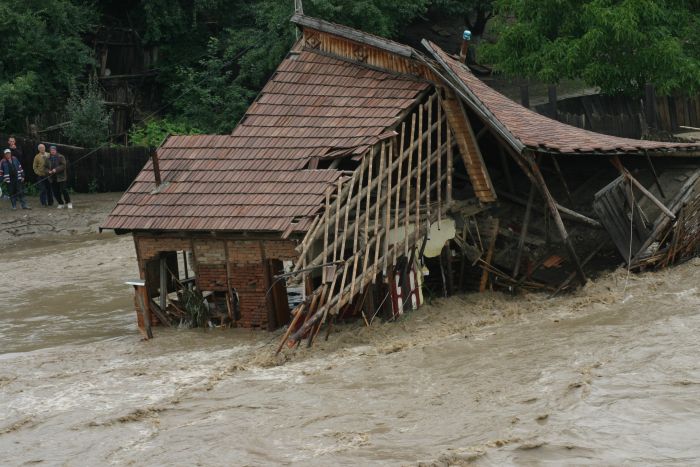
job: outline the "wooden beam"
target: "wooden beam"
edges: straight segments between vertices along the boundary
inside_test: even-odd
[[[355,220],[353,248],[353,255],[358,251],[358,245],[359,229],[360,223],[358,218],[361,211],[361,203],[362,199],[361,196],[357,196],[357,199],[355,213]],[[364,173],[364,169],[361,167],[364,167],[366,160],[366,153],[362,159],[361,166],[360,175],[358,183],[358,193],[361,189],[363,184]],[[354,262],[353,266],[353,270],[351,280],[351,294],[354,294],[356,273],[357,273],[357,262]]]
[[[603,228],[602,224],[598,221],[589,217],[567,208],[556,202],[556,206],[560,213],[568,219],[582,223],[594,228],[599,229]],[[504,192],[500,192],[500,196],[505,199],[509,200],[522,205],[523,206],[527,206],[527,201],[511,193]],[[547,211],[536,206],[532,208],[541,213]]]
[[[475,193],[482,202],[492,202],[496,200],[497,196],[483,158],[466,111],[462,103],[449,88],[446,92],[446,97],[442,102],[448,123],[455,131],[455,135],[463,161]]]
[[[492,222],[492,230],[489,242],[489,246],[486,254],[485,263],[490,266],[493,258],[496,243],[498,235],[499,225],[499,219],[495,218]],[[484,269],[480,282],[479,290],[481,293],[485,292],[487,284],[488,284],[489,276],[488,270]]]
[[[291,19],[291,22],[303,27],[335,35],[356,42],[378,48],[405,58],[411,58],[413,55],[413,49],[407,46],[344,26],[332,23],[319,19],[306,16],[302,14],[294,14]]]
[[[407,238],[409,234],[408,230],[410,219],[410,196],[411,192],[410,189],[412,169],[412,162],[415,142],[414,139],[414,133],[416,121],[416,114],[413,113],[411,127],[411,142],[408,154],[408,166],[407,170],[408,176],[405,186],[404,213],[404,234]],[[408,256],[408,242],[406,242],[405,247],[404,256]]]
[[[424,114],[424,109],[422,105],[419,109],[419,125],[418,123],[419,131],[418,148],[417,163],[418,171],[415,190],[416,190],[415,203],[415,223],[416,227],[414,231],[415,237],[414,245],[417,245],[419,240],[419,231],[417,227],[420,223],[421,192],[421,179],[423,159],[423,131],[422,133]]]
[[[564,188],[565,192],[570,203],[574,202],[568,185],[563,175],[563,173],[557,160],[555,155],[551,154],[551,158],[553,165],[561,183]]]
[[[531,185],[527,205],[523,222],[521,229],[521,234],[519,239],[513,272],[513,278],[517,278],[519,272],[521,260],[529,225],[530,218],[532,210],[536,188],[535,184],[531,182]]]

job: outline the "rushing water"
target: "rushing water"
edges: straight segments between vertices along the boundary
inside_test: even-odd
[[[700,284],[700,260],[658,273],[627,277],[624,270],[609,274],[575,294],[549,301],[535,294],[513,298],[492,294],[457,297],[421,309],[399,323],[346,326],[315,348],[276,358],[272,356],[276,335],[236,330],[184,331],[155,329],[156,339],[142,343],[135,327],[130,290],[121,283],[136,273],[131,239],[89,236],[70,240],[25,243],[4,254],[0,279],[0,464],[119,465],[245,465],[278,464],[329,465],[416,465],[591,464],[618,465],[622,463],[690,465],[700,463]]]

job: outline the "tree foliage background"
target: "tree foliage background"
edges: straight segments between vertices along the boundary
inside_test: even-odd
[[[0,126],[7,132],[24,130],[27,118],[48,111],[65,111],[71,94],[94,73],[95,53],[86,38],[101,26],[133,28],[144,46],[158,45],[160,58],[155,68],[162,105],[154,117],[134,127],[130,133],[137,142],[152,144],[170,131],[229,133],[295,40],[295,28],[289,21],[294,9],[292,0],[13,0],[0,1]],[[700,92],[700,2],[687,0],[304,0],[305,13],[391,38],[401,37],[409,25],[426,18],[463,23],[482,39],[478,58],[507,75],[554,83],[563,78],[579,78],[608,92],[637,95],[647,81],[656,85],[660,93]]]
[[[654,84],[661,94],[681,92],[696,93],[700,90],[700,2],[681,0],[498,0],[496,4],[495,41],[481,46],[481,58],[496,65],[497,69],[512,76],[526,77],[554,84],[563,78],[582,79],[590,85],[600,87],[604,93],[615,94],[639,95],[646,83]]]

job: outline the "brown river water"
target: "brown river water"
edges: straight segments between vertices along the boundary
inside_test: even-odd
[[[498,294],[466,295],[432,303],[395,324],[345,325],[314,349],[273,357],[278,334],[233,330],[155,330],[156,339],[143,343],[136,329],[130,289],[122,283],[136,274],[132,239],[96,234],[21,242],[2,252],[0,281],[0,465],[427,465],[539,465],[586,464],[699,465],[700,453],[700,259],[662,272],[629,276],[623,269],[605,275],[574,294],[552,300],[536,295],[513,297]]]

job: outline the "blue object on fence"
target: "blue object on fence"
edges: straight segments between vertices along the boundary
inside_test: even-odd
[[[463,37],[463,39],[468,41],[471,40],[471,31],[469,30],[464,30]]]

